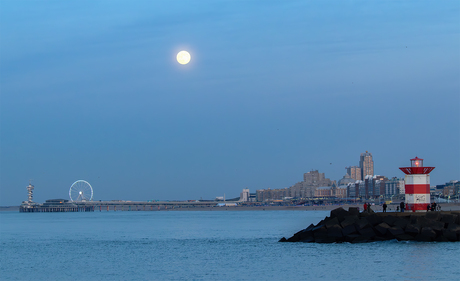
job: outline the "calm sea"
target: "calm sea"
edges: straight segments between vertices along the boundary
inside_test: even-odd
[[[282,236],[288,237],[311,223],[316,223],[329,213],[324,211],[200,211],[166,212],[111,212],[86,213],[26,213],[0,212],[0,280],[7,280],[311,280],[458,280],[460,273],[460,243],[426,243],[389,241],[364,244],[325,244],[277,243]]]

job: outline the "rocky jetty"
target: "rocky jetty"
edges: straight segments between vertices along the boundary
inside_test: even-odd
[[[299,242],[322,243],[338,243],[342,242],[359,243],[390,240],[395,239],[401,241],[411,240],[429,242],[433,241],[442,242],[451,242],[460,241],[460,211],[413,213],[415,212],[397,212],[389,213],[359,212],[358,207],[350,207],[348,211],[342,208],[338,208],[331,211],[330,216],[321,221],[315,225],[312,224],[306,228],[296,233],[291,237],[287,239],[283,237],[279,242]]]

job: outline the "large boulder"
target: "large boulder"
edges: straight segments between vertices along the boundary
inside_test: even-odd
[[[344,217],[346,218],[340,223],[342,227],[343,228],[348,227],[346,226],[352,225],[358,222],[359,221],[359,217],[355,215],[351,215],[351,216]]]
[[[390,227],[387,223],[383,222],[378,225],[374,227],[377,232],[383,236],[385,235]]]
[[[383,218],[383,222],[384,222],[390,226],[393,226],[393,224],[396,220],[396,217],[394,216],[389,215],[384,217]]]
[[[405,231],[406,233],[415,235],[420,233],[422,227],[420,226],[422,225],[416,224],[408,224],[405,229]]]
[[[423,227],[421,231],[421,234],[424,236],[428,237],[433,240],[433,239],[436,238],[436,234],[437,235],[435,231],[430,227]]]
[[[344,220],[347,215],[348,217],[349,213],[349,212],[345,210],[341,207],[339,208],[337,208],[331,211],[330,216],[332,218],[337,218],[340,222]]]
[[[333,226],[338,226],[340,227],[339,221],[337,217],[333,217],[335,218],[329,219],[330,220],[326,221],[325,225],[328,229],[329,228]]]
[[[445,223],[456,223],[457,219],[457,215],[451,214],[442,214],[441,217],[441,221]]]
[[[359,207],[349,207],[349,211],[348,209],[349,215],[354,215],[358,216],[359,214]]]
[[[442,232],[444,237],[448,239],[449,241],[453,242],[457,241],[457,236],[455,232],[451,230],[447,229],[443,229]]]
[[[428,219],[435,220],[440,220],[441,216],[441,213],[439,212],[427,212],[425,217]]]
[[[390,227],[388,230],[389,233],[395,237],[399,235],[405,234],[404,230],[401,228],[397,226],[393,226],[395,227]]]
[[[361,229],[367,228],[371,227],[370,223],[368,222],[366,218],[361,218],[354,224],[357,230],[359,231]]]
[[[334,226],[327,227],[327,232],[329,237],[332,237],[339,238],[343,237],[342,228],[338,224],[336,225],[332,225]]]
[[[369,215],[366,219],[369,223],[370,224],[373,226],[377,225],[383,222],[382,218],[379,216],[375,214],[370,214],[372,215]]]
[[[342,231],[343,236],[347,236],[351,234],[356,234],[357,232],[356,227],[352,224],[350,225],[349,225],[343,228]]]
[[[409,224],[409,220],[404,218],[398,218],[394,221],[393,226],[399,227],[403,229],[405,229],[408,224]]]

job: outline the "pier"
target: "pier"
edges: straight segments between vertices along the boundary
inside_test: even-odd
[[[25,202],[19,207],[19,212],[94,212],[94,206],[90,206],[79,204],[78,205],[74,203],[64,199],[49,199],[51,200],[46,200],[46,202],[42,204],[31,202],[33,203]]]

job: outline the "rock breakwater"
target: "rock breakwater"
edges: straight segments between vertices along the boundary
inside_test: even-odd
[[[306,228],[296,233],[291,237],[287,239],[284,237],[278,242],[299,242],[322,243],[338,243],[342,242],[359,243],[390,240],[396,239],[400,241],[405,241],[409,240],[429,242],[433,241],[442,242],[451,242],[460,241],[460,211],[413,213],[414,212],[389,213],[359,212],[358,208],[354,207],[350,207],[348,211],[342,208],[338,208],[331,211],[330,215],[315,225],[312,224]]]

